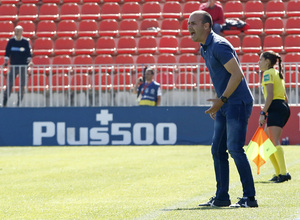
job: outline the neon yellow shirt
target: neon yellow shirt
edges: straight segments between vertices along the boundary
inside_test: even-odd
[[[273,100],[278,99],[285,100],[285,84],[284,80],[280,78],[279,73],[278,71],[273,68],[267,70],[263,73],[263,77],[262,82],[264,97],[266,101],[267,93],[266,85],[269,84],[273,84],[274,93]]]

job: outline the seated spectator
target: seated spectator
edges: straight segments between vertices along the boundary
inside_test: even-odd
[[[212,28],[215,33],[219,34],[221,30],[222,25],[225,21],[224,17],[223,8],[220,2],[218,2],[215,0],[208,0],[208,2],[206,3],[202,3],[200,6],[199,10],[203,10],[209,13],[211,16],[213,20],[213,28]]]

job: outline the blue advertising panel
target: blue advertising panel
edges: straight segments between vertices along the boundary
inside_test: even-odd
[[[87,107],[65,108],[0,108],[0,125],[1,129],[0,136],[0,146],[57,146],[108,145],[185,145],[210,144],[213,132],[213,120],[204,112],[208,107],[144,107],[138,106],[136,107]]]

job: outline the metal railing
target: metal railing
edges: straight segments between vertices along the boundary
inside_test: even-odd
[[[22,66],[11,68],[14,81],[9,80],[8,73],[10,69],[1,67],[0,78],[0,106],[3,106],[4,91],[12,85],[12,91],[7,91],[8,99],[6,107],[54,107],[63,106],[67,107],[74,106],[134,106],[138,105],[137,96],[133,92],[133,86],[142,74],[143,65],[136,65],[128,64],[111,66],[113,65],[69,65],[31,66],[27,71],[22,101],[18,104],[18,97],[22,97],[22,81],[19,73]],[[154,69],[155,75],[155,80],[161,84],[162,92],[162,106],[196,106],[211,105],[206,100],[216,96],[213,86],[210,79],[208,70],[203,63],[191,63],[189,64],[148,64]],[[286,84],[286,90],[290,103],[295,105],[299,105],[299,71],[300,63],[284,63],[283,68]],[[264,103],[257,63],[242,64],[245,77],[248,82],[251,91],[255,99],[255,104],[259,105]]]

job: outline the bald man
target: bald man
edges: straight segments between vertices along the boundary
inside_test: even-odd
[[[27,65],[31,63],[31,48],[28,39],[22,37],[23,30],[22,26],[18,25],[14,29],[15,34],[8,42],[6,47],[5,60],[4,66],[7,66],[9,59],[10,61],[10,70],[8,78],[9,78],[6,90],[5,89],[3,100],[3,107],[5,107],[16,77],[19,75],[20,83],[21,88],[18,94],[18,101],[17,106],[19,106],[21,100],[22,100],[26,83]]]
[[[218,35],[212,31],[212,19],[209,13],[202,11],[195,11],[190,16],[188,22],[188,27],[192,40],[201,44],[201,55],[204,59],[212,80],[218,98],[208,99],[212,102],[212,106],[204,112],[209,114],[214,121],[214,132],[211,150],[214,162],[215,174],[217,185],[216,195],[207,202],[199,206],[216,206],[221,207],[225,206],[238,207],[259,207],[255,198],[255,190],[253,178],[249,162],[243,149],[245,142],[248,120],[252,111],[253,101],[253,97],[246,82],[238,60],[238,57],[232,45],[224,38]],[[234,160],[236,166],[239,173],[243,189],[243,197],[235,204],[231,205],[229,194],[229,169],[228,152]]]

